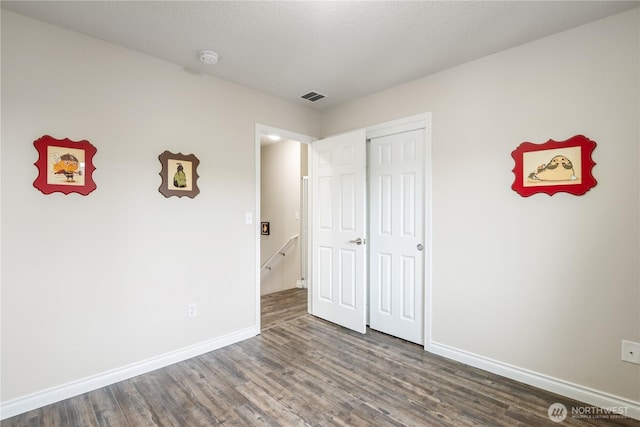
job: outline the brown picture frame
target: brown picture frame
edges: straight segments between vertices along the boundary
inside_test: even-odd
[[[181,153],[173,153],[169,151],[165,151],[158,156],[161,166],[160,174],[162,181],[158,190],[164,197],[168,198],[173,196],[180,197],[188,197],[193,198],[198,195],[200,191],[197,184],[198,177],[197,168],[200,162],[194,154],[185,155]]]

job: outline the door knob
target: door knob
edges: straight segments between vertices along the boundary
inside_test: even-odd
[[[364,242],[363,241],[362,239],[358,237],[358,238],[354,240],[351,240],[348,242],[352,243],[356,243],[354,244],[360,245]]]
[[[417,249],[418,251],[422,251],[424,248],[425,247],[421,244],[417,244]]]

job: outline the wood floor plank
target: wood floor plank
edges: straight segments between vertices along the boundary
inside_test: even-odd
[[[295,288],[266,295],[261,297],[261,329],[264,331],[276,325],[288,322],[307,314],[307,294],[306,289]]]
[[[35,411],[40,413],[39,421],[37,425],[46,426],[63,426],[70,425],[66,415],[66,401],[61,401],[45,407]],[[4,426],[4,421],[2,423]]]
[[[89,393],[85,393],[70,400],[65,401],[65,407],[69,425],[78,426],[97,426],[98,422],[89,397]]]
[[[427,426],[556,426],[546,415],[550,404],[560,402],[569,408],[588,405],[425,352],[422,347],[372,330],[362,335],[306,314],[307,292],[303,289],[294,289],[262,297],[261,335],[143,375],[5,420],[1,427],[40,426],[44,427],[127,426],[143,427],[168,426],[187,427],[308,426],[418,427]],[[579,419],[569,416],[561,426],[606,426],[640,427],[640,422],[628,418],[602,419]]]
[[[100,389],[87,393],[93,409],[98,426],[103,427],[116,427],[126,425],[127,421],[122,410],[113,393],[114,387],[105,387]]]
[[[303,426],[307,425],[304,421],[296,412],[290,402],[295,402],[295,406],[299,406],[302,402],[296,401],[297,396],[285,392],[288,392],[277,387],[275,383],[265,382],[264,378],[256,378],[240,387],[239,391],[251,399],[252,403],[263,412],[278,425],[297,426]]]
[[[126,380],[113,385],[113,394],[122,410],[128,426],[133,426],[150,427],[159,425],[157,422],[158,416],[152,410],[144,397],[135,386],[135,382],[139,381],[139,377]]]
[[[233,407],[229,405],[228,398],[225,394],[225,387],[220,387],[217,378],[211,374],[210,370],[203,366],[202,364],[196,363],[196,359],[192,359],[184,363],[176,364],[169,367],[168,371],[177,386],[181,389],[184,394],[184,399],[188,399],[192,404],[183,408],[185,420],[191,425],[212,425],[221,424],[229,417],[229,413],[233,412]]]

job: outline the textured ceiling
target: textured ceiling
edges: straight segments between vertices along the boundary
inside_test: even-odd
[[[322,109],[342,103],[469,61],[639,6],[639,1],[317,1],[258,2],[236,1],[2,1],[3,8],[147,54],[182,66],[186,71],[209,74],[315,108]],[[203,49],[215,50],[219,55],[219,64],[207,67],[198,61],[198,52]],[[311,90],[325,94],[327,98],[311,103],[299,97]]]

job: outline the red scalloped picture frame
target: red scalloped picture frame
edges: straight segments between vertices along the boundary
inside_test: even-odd
[[[45,135],[34,141],[34,145],[39,155],[38,159],[34,164],[38,170],[38,175],[33,184],[35,188],[46,194],[60,192],[65,194],[76,193],[86,196],[97,188],[92,176],[95,169],[93,158],[97,151],[95,147],[86,140],[78,141],[73,141],[69,139],[56,139],[48,135]]]
[[[577,195],[583,195],[598,183],[592,175],[592,170],[595,164],[591,157],[597,143],[581,135],[576,135],[564,141],[558,141],[550,140],[541,144],[526,142],[521,143],[511,154],[516,163],[513,171],[515,178],[512,189],[523,197],[527,197],[537,193],[544,193],[551,195],[560,192],[565,192]]]

